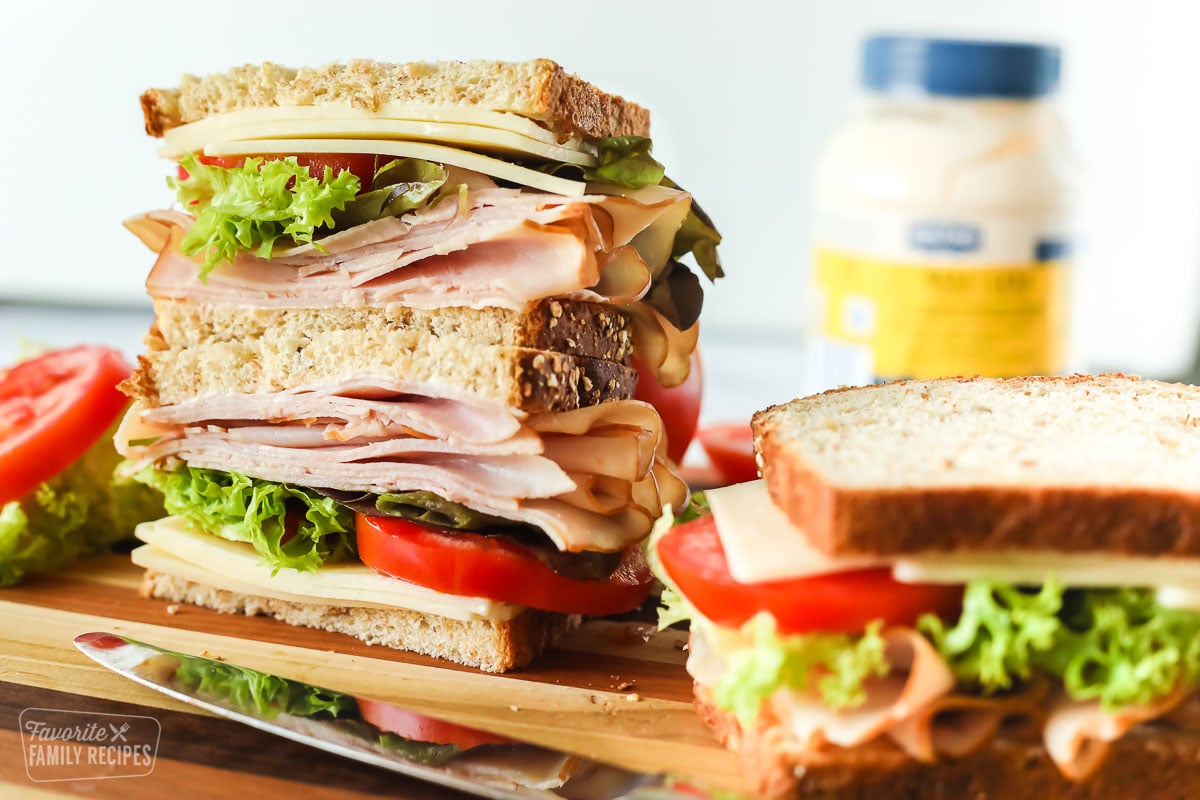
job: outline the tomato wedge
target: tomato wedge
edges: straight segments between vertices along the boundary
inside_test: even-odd
[[[953,615],[961,604],[963,588],[951,585],[904,584],[893,579],[889,568],[866,569],[802,578],[747,584],[738,582],[731,576],[713,516],[708,515],[673,528],[658,541],[657,551],[668,577],[701,614],[718,624],[737,628],[761,610],[773,615],[781,632],[796,634],[817,631],[850,633],[861,632],[868,623],[879,618],[887,625],[912,625],[922,614],[930,612],[946,617]]]
[[[758,468],[756,463],[751,429],[748,423],[724,423],[703,427],[698,431],[697,438],[723,484],[734,484],[753,480],[758,477]]]
[[[510,540],[471,533],[437,531],[400,518],[360,515],[356,516],[358,553],[363,563],[381,573],[449,594],[474,596],[546,610],[600,616],[626,612],[643,603],[653,579],[638,545],[626,549],[617,570],[606,580],[587,580],[565,577],[554,572],[531,553]]]
[[[487,744],[512,744],[513,740],[499,735],[435,718],[380,701],[356,698],[360,714],[364,720],[385,731],[390,732],[410,741],[424,742],[441,745],[452,744],[463,750]]]
[[[116,349],[94,346],[79,346],[52,352],[21,363],[0,374],[0,504],[23,496],[70,465],[87,451],[109,428],[126,406],[128,400],[115,386],[130,376],[130,367]]]

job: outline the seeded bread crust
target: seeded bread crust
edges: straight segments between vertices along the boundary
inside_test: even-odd
[[[623,313],[606,305],[550,300],[525,315],[500,309],[445,309],[428,311],[397,306],[383,309],[253,309],[172,301],[156,301],[156,323],[145,338],[146,347],[131,378],[120,388],[150,408],[217,394],[270,392],[307,386],[329,385],[360,377],[390,378],[433,386],[530,412],[568,410],[607,401],[632,398],[637,375],[630,363],[632,347],[628,322]]]
[[[1200,556],[1200,481],[1192,478],[1193,455],[1200,452],[1200,388],[1148,381],[1122,375],[1008,379],[960,378],[841,389],[775,406],[755,414],[752,424],[760,465],[773,500],[821,551],[831,554],[900,554],[923,550],[968,550],[1043,549],[1179,556]],[[985,436],[994,436],[994,466],[968,466],[966,454]],[[1163,475],[1144,482],[1144,472],[1125,463],[1127,458],[1141,459]],[[1042,463],[1050,448],[1065,466],[1053,475]],[[971,479],[959,479],[971,468]]]
[[[970,756],[923,765],[889,743],[878,741],[852,749],[831,748],[819,751],[800,749],[781,726],[761,717],[750,729],[743,729],[734,717],[715,706],[710,689],[696,683],[694,700],[698,713],[725,746],[737,752],[757,796],[771,800],[910,800],[1128,800],[1133,797],[1172,800],[1200,797],[1200,734],[1165,724],[1143,724],[1112,744],[1101,768],[1086,781],[1072,782],[1063,777],[1040,743],[1037,732],[1031,725],[1006,728],[986,746]]]
[[[146,570],[140,591],[143,596],[211,608],[222,613],[269,616],[288,624],[350,635],[367,643],[441,658],[490,672],[503,672],[525,665],[560,638],[580,624],[580,616],[529,609],[508,621],[473,620],[464,621],[407,610],[333,606],[292,602],[222,590],[153,570]]]
[[[277,106],[343,105],[373,111],[388,103],[417,103],[435,106],[457,106],[517,114],[536,120],[564,141],[576,132],[588,138],[628,135],[649,136],[649,112],[640,106],[599,90],[546,58],[521,62],[471,61],[414,62],[401,64],[356,60],[297,70],[270,63],[250,64],[202,77],[184,75],[178,88],[151,88],[140,96],[148,135],[159,137],[172,128],[220,113]]]
[[[186,348],[261,338],[275,331],[287,331],[287,336],[309,336],[343,330],[380,331],[402,331],[438,339],[461,338],[479,345],[492,345],[556,351],[630,364],[633,350],[631,326],[625,313],[611,304],[552,299],[545,299],[523,312],[493,306],[480,309],[460,307],[421,309],[395,304],[383,307],[259,308],[189,302],[185,300],[155,299],[155,321],[161,341],[167,348]]]

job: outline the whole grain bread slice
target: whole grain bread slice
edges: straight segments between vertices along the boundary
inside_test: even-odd
[[[1200,797],[1200,731],[1165,722],[1138,725],[1111,745],[1102,767],[1085,781],[1075,782],[1065,779],[1047,753],[1034,726],[1019,724],[1004,727],[990,742],[972,754],[930,764],[918,762],[888,741],[877,740],[855,748],[800,749],[783,726],[762,716],[753,726],[743,729],[733,715],[716,707],[709,689],[697,683],[694,702],[701,717],[723,743],[738,754],[748,780],[763,800],[803,799],[810,800],[962,800],[980,798],[991,800],[1127,800],[1134,797],[1173,800]]]
[[[773,500],[820,550],[832,554],[897,554],[928,550],[978,550],[1028,549],[1130,553],[1149,555],[1200,556],[1200,388],[1121,375],[1013,378],[957,378],[903,382],[835,390],[774,406],[755,415],[752,426],[762,471]]]
[[[603,304],[546,300],[524,313],[498,309],[416,309],[400,306],[378,308],[263,309],[159,300],[155,304],[157,316],[133,376],[121,386],[126,393],[150,407],[178,403],[200,396],[281,391],[298,387],[328,385],[363,377],[390,378],[464,394],[530,412],[568,410],[632,396],[636,383],[629,324],[622,311]]]
[[[349,635],[371,644],[418,653],[459,663],[489,672],[503,672],[526,664],[563,635],[579,626],[580,616],[528,609],[510,620],[458,620],[411,610],[310,604],[240,593],[213,587],[155,570],[146,570],[140,592],[143,596],[209,608],[223,613],[273,617],[287,624]]]
[[[374,112],[386,103],[408,103],[512,113],[533,119],[565,140],[577,132],[587,138],[649,134],[649,112],[638,105],[599,90],[548,59],[507,62],[489,60],[389,63],[359,59],[312,68],[294,69],[271,63],[249,64],[202,77],[184,75],[178,88],[151,88],[140,96],[148,134],[158,137],[177,126],[227,112],[278,106],[342,105]]]

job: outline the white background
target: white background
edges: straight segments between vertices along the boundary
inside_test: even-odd
[[[618,0],[596,3],[505,1],[361,2],[58,2],[31,0],[0,11],[0,73],[5,76],[0,136],[4,159],[0,175],[0,301],[40,300],[143,306],[142,286],[150,255],[119,225],[124,216],[171,202],[154,142],[142,133],[138,96],[148,86],[175,86],[182,72],[202,73],[265,59],[297,67],[360,56],[386,60],[549,57],[598,85],[651,108],[657,157],[704,204],[726,237],[721,251],[729,277],[708,293],[704,338],[718,347],[737,340],[769,341],[786,352],[799,345],[801,295],[807,254],[810,179],[823,144],[853,109],[860,39],[881,30],[1034,38],[1065,47],[1065,77],[1060,105],[1086,170],[1077,291],[1082,364],[1162,376],[1190,368],[1196,332],[1200,238],[1200,119],[1196,87],[1200,57],[1194,34],[1200,14],[1191,3],[1051,0],[937,0],[817,2]]]

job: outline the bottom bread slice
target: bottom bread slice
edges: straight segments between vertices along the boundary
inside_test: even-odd
[[[154,570],[146,570],[140,591],[143,596],[206,607],[223,613],[270,616],[289,624],[349,635],[368,643],[441,658],[490,672],[502,672],[527,664],[562,635],[579,626],[581,618],[577,615],[528,609],[509,620],[459,620],[417,611],[302,603],[224,590]]]
[[[1062,776],[1042,745],[1037,731],[1021,728],[1001,731],[990,743],[969,756],[928,764],[916,761],[888,742],[878,741],[856,747],[801,750],[781,725],[762,720],[744,729],[733,715],[716,707],[710,688],[695,684],[695,704],[698,712],[724,745],[737,752],[747,777],[761,798],[817,800],[1013,800],[1129,800],[1180,800],[1200,798],[1200,731],[1164,723],[1142,724],[1112,744],[1103,765],[1086,781],[1074,782]]]

